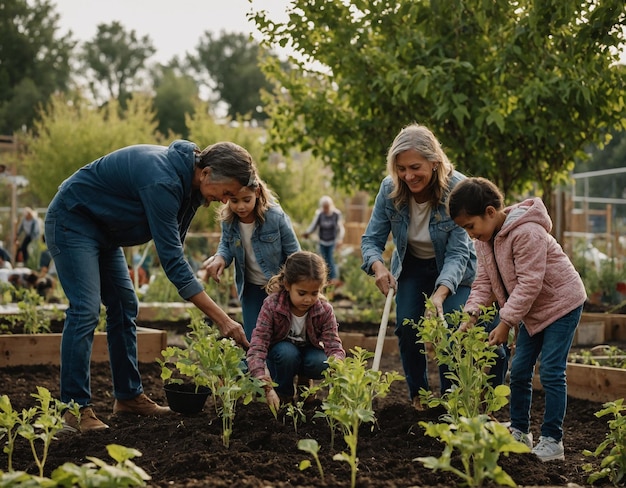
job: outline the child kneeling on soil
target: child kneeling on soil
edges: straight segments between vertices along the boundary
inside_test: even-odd
[[[490,345],[507,343],[510,329],[515,329],[516,344],[510,375],[510,400],[511,432],[515,438],[529,446],[542,461],[564,460],[563,435],[563,422],[566,410],[567,396],[566,372],[567,358],[586,297],[584,284],[569,258],[551,234],[552,222],[541,199],[533,198],[505,208],[501,191],[491,182],[483,178],[469,178],[459,183],[450,194],[448,204],[450,217],[474,239],[479,264],[478,273],[465,306],[472,319],[461,326],[461,330],[474,324],[481,305],[490,305],[493,292],[499,305],[500,324],[488,334]],[[536,362],[541,355],[539,374],[545,394],[545,409],[539,442],[533,447],[532,435],[529,431],[533,376]]]
[[[322,292],[327,280],[327,268],[323,259],[313,252],[300,251],[289,256],[278,274],[272,277],[267,285],[268,296],[263,303],[247,354],[247,363],[251,375],[265,381],[266,398],[269,407],[278,410],[280,404],[293,401],[295,393],[294,378],[321,379],[323,371],[328,367],[327,360],[330,356],[343,360],[345,353],[338,332],[338,326],[332,305],[324,298]],[[271,385],[277,383],[276,389]]]

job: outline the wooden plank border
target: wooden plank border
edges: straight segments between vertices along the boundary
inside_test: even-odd
[[[43,364],[60,365],[60,357],[61,333],[45,333],[43,334],[0,334],[0,367]],[[152,362],[161,357],[161,351],[167,347],[167,331],[142,327],[137,327],[138,357],[140,362]],[[109,358],[106,333],[98,332],[94,337],[91,362],[107,362]]]

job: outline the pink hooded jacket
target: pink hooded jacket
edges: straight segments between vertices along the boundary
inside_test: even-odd
[[[471,313],[479,310],[479,305],[490,306],[492,291],[500,307],[500,319],[511,326],[523,321],[530,336],[534,335],[585,302],[586,294],[583,282],[570,260],[550,232],[552,223],[541,198],[532,198],[504,209],[507,216],[503,226],[491,242],[475,241],[478,264],[478,272],[464,310]]]

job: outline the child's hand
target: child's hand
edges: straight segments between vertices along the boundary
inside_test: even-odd
[[[506,323],[501,321],[496,328],[493,329],[489,334],[489,345],[495,345],[506,344],[508,341],[510,328]]]
[[[208,277],[210,277],[219,284],[225,267],[225,262],[222,256],[214,255],[202,263],[202,265],[206,272],[206,279],[208,282]]]
[[[273,412],[277,412],[280,407],[280,400],[278,395],[272,387],[266,387],[265,391],[266,393],[266,400],[269,407]]]

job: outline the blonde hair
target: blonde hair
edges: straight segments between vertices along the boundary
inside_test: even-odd
[[[399,178],[396,165],[397,156],[407,150],[414,149],[428,161],[435,164],[434,176],[431,180],[428,189],[430,196],[429,200],[432,207],[436,206],[443,201],[449,178],[454,168],[442,148],[440,143],[431,131],[423,125],[414,123],[404,127],[395,138],[388,151],[386,164],[388,173],[392,178],[395,187],[389,196],[392,200],[397,210],[408,203],[411,193],[406,183]]]
[[[301,281],[320,281],[320,289],[325,286],[328,272],[326,263],[322,257],[315,253],[308,251],[297,251],[289,256],[286,260],[279,273],[270,278],[265,288],[268,294],[284,290],[286,284],[291,285]]]

